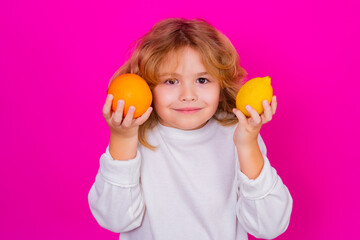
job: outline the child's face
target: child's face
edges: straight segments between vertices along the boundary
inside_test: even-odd
[[[185,48],[179,55],[170,57],[165,62],[159,69],[160,79],[160,83],[153,89],[154,105],[155,110],[159,117],[159,120],[162,125],[176,128],[184,130],[192,130],[200,128],[205,125],[208,120],[213,116],[217,109],[219,102],[220,90],[220,86],[217,80],[208,74],[206,74],[206,69],[202,63],[201,58],[197,51],[190,48]],[[176,65],[176,57],[178,57],[178,63],[177,67],[173,72],[171,67]],[[175,75],[168,75],[172,73]]]

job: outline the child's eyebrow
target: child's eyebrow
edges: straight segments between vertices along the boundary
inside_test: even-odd
[[[160,75],[160,77],[167,76],[181,76],[181,74],[177,73],[164,73]],[[206,72],[201,72],[196,74],[197,77],[207,75],[209,74]]]
[[[206,72],[201,72],[195,75],[200,76],[208,75],[208,73]]]

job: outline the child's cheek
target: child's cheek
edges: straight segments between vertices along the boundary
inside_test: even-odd
[[[175,102],[177,98],[177,92],[175,88],[173,88],[165,86],[159,86],[155,88],[153,92],[154,98],[154,104],[160,106],[166,106],[171,104]]]

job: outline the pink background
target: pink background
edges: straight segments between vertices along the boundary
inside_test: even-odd
[[[104,152],[109,140],[109,130],[102,116],[102,110],[110,77],[124,62],[129,45],[153,26],[155,22],[167,17],[203,17],[228,36],[239,52],[243,65],[249,74],[249,78],[270,75],[275,94],[278,98],[278,110],[272,121],[264,126],[261,133],[268,148],[268,157],[289,189],[295,202],[289,229],[277,239],[360,239],[359,222],[360,207],[358,138],[359,132],[359,117],[358,98],[359,80],[355,78],[359,67],[359,5],[353,1],[315,1],[311,0],[293,1],[192,1],[106,1],[84,1],[78,4],[70,1],[37,1],[2,0],[0,6],[0,51],[1,107],[0,228],[0,239],[118,239],[118,235],[100,227],[92,216],[88,206],[87,195],[98,171],[100,155]]]

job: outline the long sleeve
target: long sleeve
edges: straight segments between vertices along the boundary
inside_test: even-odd
[[[255,179],[250,179],[240,171],[239,163],[237,158],[237,165],[236,169],[238,180],[238,200],[236,206],[236,211],[239,222],[246,231],[257,238],[272,239],[283,233],[288,227],[292,210],[293,201],[288,189],[283,183],[281,179],[277,174],[276,170],[271,166],[266,154],[266,147],[259,133],[258,143],[264,159],[264,166],[259,176]]]
[[[140,176],[141,156],[140,152],[138,150],[135,158],[127,161],[121,161],[113,160],[109,152],[109,145],[100,159],[100,167],[95,179],[95,181],[90,190],[88,196],[89,207],[96,221],[104,228],[117,233],[129,231],[138,227],[141,225],[145,210],[145,205],[141,193],[141,187],[139,181]]]

